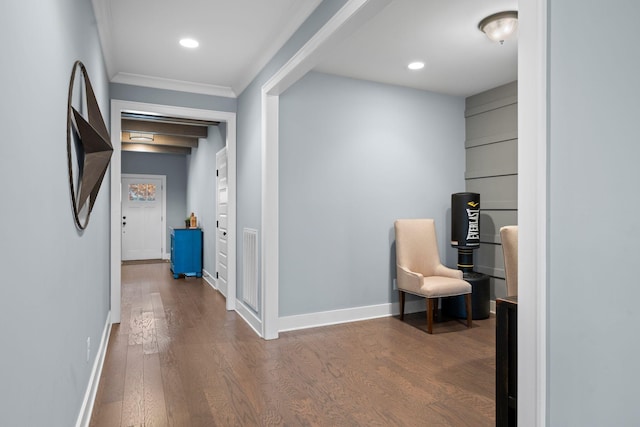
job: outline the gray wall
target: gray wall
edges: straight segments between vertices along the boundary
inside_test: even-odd
[[[638,306],[640,287],[633,273],[638,261],[638,244],[640,233],[635,216],[640,210],[637,173],[640,150],[638,127],[640,88],[638,73],[640,58],[637,54],[640,31],[637,20],[640,15],[640,3],[631,1],[587,2],[576,0],[550,0],[549,5],[549,67],[548,230],[548,426],[640,426],[640,407],[638,397],[640,340],[638,336]]]
[[[517,81],[469,97],[466,101],[465,117],[466,131],[465,151],[466,167],[465,178],[467,191],[479,193],[481,197],[481,247],[474,252],[475,270],[491,276],[491,299],[506,296],[503,253],[501,248],[499,231],[501,226],[517,224],[517,101]]]
[[[387,303],[398,299],[391,280],[395,277],[395,259],[393,221],[399,218],[431,217],[435,219],[443,262],[449,245],[448,214],[451,193],[464,189],[464,99],[427,92],[311,72],[280,97],[280,265],[280,315],[284,316]],[[449,264],[455,266],[455,257]]]
[[[109,122],[109,97],[107,79],[90,0],[56,0],[46,1],[25,0],[0,2],[0,37],[4,40],[2,49],[3,65],[0,69],[0,79],[3,83],[0,101],[0,126],[3,140],[0,146],[0,221],[3,225],[0,243],[0,265],[2,269],[0,307],[0,335],[2,342],[0,370],[0,426],[71,426],[76,422],[109,310],[109,179],[107,175],[100,191],[87,229],[83,233],[77,230],[73,219],[67,169],[66,138],[66,110],[69,81],[74,60],[82,60],[86,66],[107,126]],[[90,358],[86,361],[87,337],[91,340]]]
[[[236,250],[237,262],[237,299],[242,300],[243,267],[242,260],[242,229],[251,228],[258,230],[259,246],[261,241],[261,188],[262,183],[261,130],[261,87],[283,65],[345,4],[347,0],[324,0],[258,75],[248,87],[238,96],[237,115],[237,231],[238,241]],[[262,306],[259,300],[258,307]]]
[[[150,153],[133,152],[123,151],[121,159],[122,169],[121,173],[134,174],[166,175],[167,195],[166,205],[167,213],[167,219],[166,223],[167,227],[184,227],[184,221],[186,217],[187,207],[187,163],[186,156],[178,154]],[[167,228],[166,239],[166,245],[164,249],[165,254],[168,254],[170,250],[170,234]]]
[[[203,255],[204,263],[203,267],[207,272],[215,277],[216,267],[215,262],[216,240],[216,153],[225,146],[226,136],[226,126],[222,124],[218,126],[208,126],[208,138],[199,140],[198,148],[193,148],[191,154],[187,156],[187,169],[188,181],[186,195],[186,213],[194,212],[203,231]]]

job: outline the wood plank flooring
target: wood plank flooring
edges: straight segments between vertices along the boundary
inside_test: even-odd
[[[282,333],[279,340],[265,341],[259,338],[237,314],[225,310],[224,298],[200,278],[173,279],[167,263],[122,266],[122,323],[113,327],[91,421],[91,426],[387,426],[495,426],[495,319],[476,320],[471,330],[458,320],[435,324],[433,336],[426,333],[425,313],[405,316],[406,322],[391,317],[340,325]]]

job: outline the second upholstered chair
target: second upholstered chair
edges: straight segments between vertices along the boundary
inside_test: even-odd
[[[426,298],[428,326],[428,333],[432,334],[435,305],[439,298],[465,295],[465,299],[467,318],[467,327],[472,327],[471,298],[472,286],[464,280],[462,271],[449,268],[443,265],[440,260],[436,237],[434,219],[404,219],[395,221],[397,280],[400,300],[400,319],[404,317],[405,292]]]
[[[504,261],[505,276],[507,291],[507,296],[518,296],[518,226],[513,225],[501,227],[500,232]]]

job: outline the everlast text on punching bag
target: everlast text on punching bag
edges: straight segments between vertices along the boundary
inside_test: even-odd
[[[459,249],[477,249],[480,245],[480,194],[476,193],[464,192],[466,193],[455,193],[451,195],[452,218],[451,245]]]
[[[474,271],[473,250],[480,248],[480,194],[468,192],[451,194],[451,245],[458,249],[458,269],[463,270],[464,280],[472,284],[472,311],[474,320],[487,318],[489,314],[490,284],[488,276]],[[450,298],[451,302],[450,311],[457,317],[466,318],[466,310],[462,299]]]

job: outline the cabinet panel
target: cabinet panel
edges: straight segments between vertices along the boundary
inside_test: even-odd
[[[171,269],[176,280],[180,275],[202,277],[202,229],[171,229]]]

